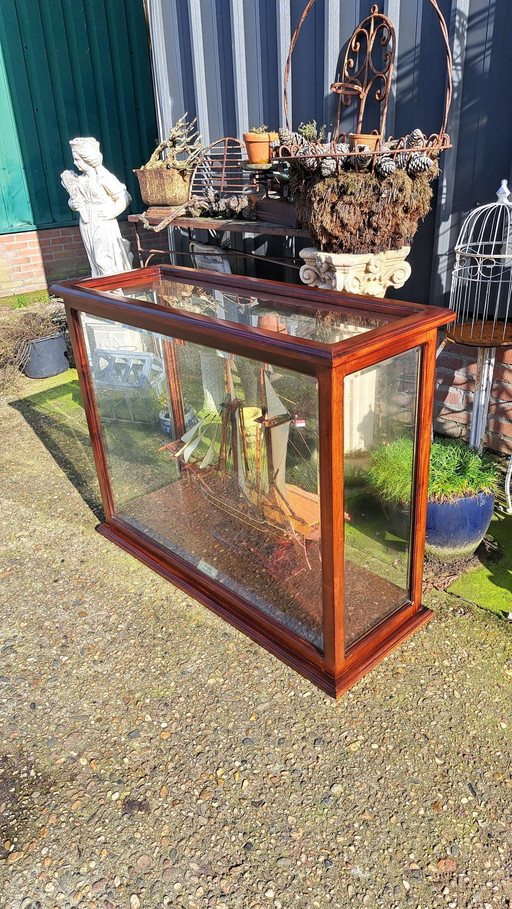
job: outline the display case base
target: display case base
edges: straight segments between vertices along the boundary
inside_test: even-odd
[[[314,663],[314,648],[303,642],[304,654],[297,654],[268,630],[261,626],[257,619],[241,613],[208,593],[193,582],[186,572],[173,568],[162,558],[150,552],[120,529],[104,522],[95,528],[99,533],[218,615],[310,681],[334,699],[340,696],[418,629],[432,618],[434,612],[423,607],[397,628],[393,627],[389,635],[373,647],[368,643],[368,652],[336,677],[331,676]],[[312,659],[308,659],[307,650],[311,650]]]

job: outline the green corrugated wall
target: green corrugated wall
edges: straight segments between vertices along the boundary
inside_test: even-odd
[[[67,204],[67,195],[60,183],[60,172],[73,166],[68,141],[77,136],[94,136],[100,141],[106,167],[126,183],[134,199],[132,210],[139,207],[138,184],[131,170],[146,161],[155,146],[157,131],[143,0],[0,0],[0,233],[69,224],[76,219]]]

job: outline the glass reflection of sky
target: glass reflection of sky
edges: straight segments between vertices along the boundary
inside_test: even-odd
[[[162,278],[133,286],[121,287],[117,291],[130,299],[137,299],[199,315],[248,326],[279,334],[286,334],[326,344],[333,344],[387,324],[393,317],[374,313],[370,316],[341,308],[331,310],[321,309],[315,310],[311,303],[289,302],[284,305],[272,300],[226,293],[219,290],[209,290],[195,286],[183,284]]]

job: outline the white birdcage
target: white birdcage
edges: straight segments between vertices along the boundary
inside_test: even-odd
[[[476,208],[464,220],[455,248],[456,259],[454,268],[449,307],[456,312],[456,321],[448,327],[447,339],[478,348],[477,371],[475,381],[475,390],[469,440],[469,446],[481,450],[486,427],[497,348],[512,347],[512,203],[507,200],[510,194],[506,180],[502,179],[496,202]],[[505,480],[505,492],[507,500],[507,512],[512,515],[512,460],[511,456]]]
[[[508,200],[509,192],[506,180],[503,180],[497,194],[498,201],[475,209],[465,218],[455,248],[456,258],[452,280],[450,308],[456,312],[457,319],[449,328],[447,334],[453,340],[466,345],[486,348],[507,347],[512,346],[512,205]]]

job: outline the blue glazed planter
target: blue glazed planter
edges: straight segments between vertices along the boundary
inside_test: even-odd
[[[495,495],[480,493],[478,495],[460,499],[451,503],[443,503],[429,502],[427,509],[426,536],[426,547],[429,552],[445,558],[458,557],[473,553],[482,540],[489,526],[492,517]]]
[[[480,493],[478,495],[459,499],[454,502],[438,503],[429,501],[427,505],[426,536],[426,551],[430,554],[446,559],[463,557],[472,554],[483,540],[492,518],[495,495]],[[393,506],[388,505],[385,510],[394,533],[402,539],[408,539],[410,532],[410,511],[397,505]]]
[[[160,429],[167,434],[172,435],[175,439],[174,426],[173,421],[168,408],[165,408],[159,411],[159,417]],[[197,422],[198,418],[193,408],[186,405],[185,408],[185,430],[191,429]]]

